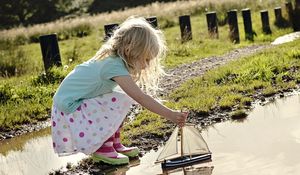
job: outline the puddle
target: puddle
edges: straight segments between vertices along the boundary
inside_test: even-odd
[[[192,166],[185,169],[177,169],[170,172],[164,172],[165,174],[206,175],[222,175],[226,174],[235,175],[245,174],[250,175],[280,175],[284,174],[293,175],[300,174],[300,95],[294,95],[294,96],[283,98],[275,101],[264,106],[257,106],[243,122],[235,122],[229,121],[216,124],[201,133],[206,142],[207,142],[212,153],[212,162]],[[86,156],[82,154],[59,158],[53,151],[51,145],[50,128],[38,132],[27,134],[4,142],[0,142],[0,174],[47,174],[53,169],[58,169],[66,166],[67,162],[74,163]],[[163,174],[159,164],[153,164],[162,148],[157,151],[151,151],[146,154],[139,160],[131,161],[130,165],[126,167],[121,167],[117,170],[106,174],[119,174],[134,175],[139,174],[148,175]]]
[[[41,175],[44,174],[48,174],[51,170],[55,170],[66,166],[68,162],[75,164],[80,160],[85,157],[83,154],[65,157],[59,157],[54,153],[51,145],[52,141],[50,134],[50,127],[41,131],[27,134],[7,140],[0,142],[0,175],[27,175],[37,174]]]
[[[222,175],[226,174],[235,175],[245,174],[250,175],[283,175],[293,175],[300,174],[300,99],[300,95],[283,98],[264,106],[257,106],[243,122],[234,122],[230,121],[216,124],[205,131],[202,131],[202,135],[208,144],[212,154],[212,162],[195,166],[187,172],[183,172],[181,168],[167,174],[188,174],[211,175]],[[159,165],[153,163],[161,150],[148,153],[140,160],[140,165],[129,169],[125,175],[133,175],[137,174],[150,175],[163,173]]]
[[[270,44],[275,45],[282,44],[284,43],[293,41],[299,38],[300,38],[300,32],[295,32],[288,34],[277,38]]]

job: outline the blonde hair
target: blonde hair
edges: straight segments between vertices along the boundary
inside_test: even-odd
[[[107,41],[100,49],[96,54],[96,59],[102,59],[108,56],[112,55],[116,55],[121,57],[124,61],[126,65],[128,70],[132,77],[140,86],[144,90],[151,95],[156,95],[158,88],[160,78],[164,73],[163,69],[160,63],[165,56],[166,52],[166,44],[164,36],[161,30],[155,29],[142,17],[130,17],[121,24],[119,28],[115,30],[112,36]]]

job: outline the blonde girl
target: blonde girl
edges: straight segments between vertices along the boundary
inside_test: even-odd
[[[53,98],[53,104],[51,116],[52,122],[52,130],[53,146],[55,151],[59,156],[70,155],[79,152],[91,155],[94,161],[102,161],[113,165],[120,164],[127,164],[129,161],[128,157],[136,157],[139,152],[137,147],[125,147],[120,141],[120,128],[132,104],[138,103],[147,109],[181,126],[185,123],[187,113],[177,111],[170,109],[156,101],[153,97],[158,89],[159,81],[164,72],[160,64],[161,59],[165,56],[166,51],[165,40],[161,31],[153,28],[144,18],[138,17],[131,17],[122,23],[119,28],[115,30],[112,36],[100,49],[93,58],[79,65],[67,75],[58,88]]]

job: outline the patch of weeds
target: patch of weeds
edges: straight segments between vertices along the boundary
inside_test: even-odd
[[[15,43],[13,44],[19,45],[23,45],[28,43],[28,37],[24,34],[20,34],[16,36],[13,42]]]
[[[79,48],[77,43],[75,39],[74,45],[73,48],[73,49],[66,53],[66,57],[69,63],[70,64],[74,62],[78,61],[79,58],[80,48]]]
[[[300,50],[298,49],[293,49],[293,51],[292,49],[290,53],[288,53],[289,58],[290,57],[296,59],[300,59]]]
[[[8,84],[3,84],[1,85],[0,86],[0,103],[4,103],[8,101],[12,96],[11,89],[13,88]]]
[[[79,37],[79,38],[87,36],[91,34],[92,30],[92,26],[89,24],[80,24],[70,28],[66,28],[62,30],[61,30],[57,33],[58,39],[59,40],[66,40],[73,37]]]
[[[276,95],[277,90],[273,87],[271,86],[266,87],[262,92],[262,95],[265,97],[269,97],[274,95],[275,93]]]
[[[5,77],[9,77],[22,75],[28,72],[30,69],[28,66],[30,65],[27,57],[25,54],[24,50],[19,47],[15,45],[10,45],[12,46],[7,46],[7,50],[4,50],[0,52],[0,76]]]
[[[237,120],[237,121],[245,119],[247,117],[247,113],[243,110],[241,110],[243,109],[234,111],[230,114],[230,118],[233,120]]]
[[[164,29],[173,27],[178,24],[173,20],[171,20],[167,18],[162,18],[161,20],[160,18],[159,24],[159,28]]]
[[[267,83],[262,81],[257,80],[253,80],[255,81],[252,81],[251,85],[254,90],[259,90],[265,88],[267,85]]]
[[[251,106],[251,104],[253,100],[252,98],[248,97],[242,97],[240,101],[241,104],[245,106]]]
[[[176,49],[171,53],[175,56],[180,57],[187,57],[191,55],[191,52],[190,51],[186,46],[182,45],[180,46],[178,46],[180,47]]]
[[[52,84],[57,84],[61,82],[65,77],[67,73],[68,72],[64,72],[61,68],[53,67],[47,73],[43,73],[35,77],[32,77],[31,81],[32,85],[37,86]]]
[[[288,90],[296,88],[297,85],[295,81],[289,81],[291,82],[286,82],[278,83],[277,86],[280,87],[281,90],[284,91],[288,91]]]
[[[230,110],[236,103],[237,105],[238,100],[239,102],[241,98],[241,95],[235,94],[230,94],[226,95],[222,96],[222,97],[219,102],[219,105],[222,110]]]

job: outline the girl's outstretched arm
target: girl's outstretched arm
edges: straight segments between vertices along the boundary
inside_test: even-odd
[[[136,84],[132,79],[130,76],[116,76],[118,77],[113,77],[113,80],[121,87],[124,92],[141,105],[152,112],[153,112],[166,118],[166,119],[170,120],[175,123],[181,127],[184,126],[186,118],[188,114],[187,112],[179,112],[172,110],[158,102],[150,96],[144,93]]]

